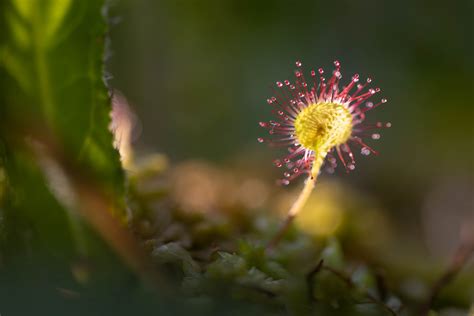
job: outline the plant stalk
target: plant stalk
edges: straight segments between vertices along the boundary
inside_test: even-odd
[[[298,197],[291,207],[284,221],[279,229],[275,235],[266,246],[266,251],[271,251],[281,240],[293,221],[296,216],[301,210],[305,205],[315,186],[320,169],[324,161],[325,155],[316,155],[313,165],[310,176],[306,180],[303,189]]]

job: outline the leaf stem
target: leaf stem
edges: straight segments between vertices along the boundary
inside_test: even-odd
[[[266,251],[271,251],[281,240],[296,216],[301,210],[305,205],[315,186],[319,172],[324,160],[325,155],[316,155],[315,159],[310,176],[306,180],[303,189],[298,197],[291,207],[282,225],[275,235],[266,246]]]

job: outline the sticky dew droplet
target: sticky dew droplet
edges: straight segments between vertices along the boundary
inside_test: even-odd
[[[367,147],[363,147],[361,150],[361,154],[366,156],[370,155],[371,152],[370,151]]]

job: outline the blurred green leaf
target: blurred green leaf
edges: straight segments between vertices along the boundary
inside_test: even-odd
[[[159,263],[177,263],[182,265],[183,272],[187,276],[197,276],[200,272],[200,268],[196,262],[194,261],[189,253],[177,243],[168,243],[158,247],[152,251],[152,255],[155,261]]]
[[[330,238],[327,245],[323,250],[321,254],[321,257],[327,265],[337,269],[340,269],[344,267],[344,257],[341,246],[338,241],[334,238]]]
[[[342,305],[346,305],[350,303],[354,303],[352,292],[352,289],[341,278],[337,276],[332,273],[325,271],[321,271],[315,276],[314,281],[314,296],[317,301],[322,301],[326,302],[336,308],[340,307]]]
[[[376,279],[372,272],[365,266],[361,265],[353,272],[351,276],[351,280],[353,283],[361,293],[365,293],[369,290],[374,290],[376,286]]]
[[[118,155],[112,145],[112,135],[108,128],[110,121],[110,102],[107,89],[104,84],[102,72],[106,26],[102,12],[103,1],[83,0],[40,0],[36,1],[10,0],[2,3],[2,28],[0,52],[2,103],[5,107],[2,119],[14,128],[16,123],[23,127],[31,127],[30,133],[35,133],[35,129],[47,128],[68,155],[91,172],[110,194],[117,197],[123,194],[123,175]]]
[[[8,279],[1,283],[6,287],[27,282],[28,286],[51,287],[51,283],[58,287],[67,289],[106,280],[123,282],[123,278],[130,278],[130,274],[97,233],[79,215],[78,209],[85,206],[101,213],[123,208],[124,178],[118,154],[113,147],[113,136],[109,129],[111,107],[107,89],[102,79],[106,26],[103,7],[105,1],[87,0],[9,0],[0,2],[0,114],[0,155],[6,176],[5,201],[2,206],[2,263],[1,270],[9,268]],[[53,288],[49,298],[59,296]],[[105,204],[111,209],[98,209]],[[86,197],[87,187],[92,193]]]
[[[220,279],[224,280],[227,279],[233,279],[233,278],[245,275],[247,271],[247,264],[245,260],[241,257],[237,255],[224,252],[218,252],[219,258],[215,261],[210,264],[207,269],[206,274],[209,278]]]

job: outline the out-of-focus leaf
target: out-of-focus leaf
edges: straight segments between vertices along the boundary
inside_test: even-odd
[[[0,288],[3,312],[9,313],[7,306],[18,309],[10,313],[31,314],[37,306],[50,306],[42,310],[48,314],[64,314],[63,305],[44,303],[66,296],[82,297],[102,293],[104,298],[111,293],[103,285],[119,288],[124,284],[136,279],[99,236],[96,231],[82,220],[79,210],[87,209],[98,214],[121,208],[124,191],[123,174],[118,155],[114,148],[109,125],[110,102],[107,89],[102,79],[103,56],[106,25],[103,10],[104,1],[90,0],[2,0],[0,6],[0,154],[5,174],[5,201],[1,206],[1,225],[3,229],[1,241]],[[35,297],[31,304],[15,307],[24,296]],[[108,219],[113,217],[102,216],[103,223]]]
[[[324,301],[336,308],[346,304],[353,303],[352,294],[352,290],[342,279],[338,277],[333,274],[326,271],[322,271],[316,275],[313,281],[314,285],[314,294],[315,298],[319,301]]]
[[[1,18],[2,22],[0,49],[0,71],[3,114],[2,112],[3,128],[15,128],[19,126],[34,135],[36,129],[47,129],[56,139],[66,153],[91,173],[108,193],[116,197],[123,193],[123,176],[118,155],[112,144],[112,134],[108,129],[110,118],[110,105],[108,93],[102,78],[103,57],[106,26],[102,12],[103,1],[87,0],[48,0],[36,1],[10,0],[2,2]]]
[[[365,266],[361,265],[353,272],[351,276],[351,280],[353,283],[361,293],[363,293],[367,292],[367,291],[376,293],[375,289],[376,285],[376,281],[375,277],[371,271]]]
[[[13,185],[9,190],[11,203],[5,212],[26,212],[12,216],[25,216],[35,226],[34,230],[45,238],[43,242],[48,246],[67,241],[65,230],[69,230],[68,237],[73,238],[77,247],[80,242],[81,229],[74,214],[74,203],[78,203],[82,197],[73,197],[62,169],[54,164],[64,158],[76,168],[75,172],[83,173],[118,206],[122,203],[124,190],[123,175],[118,155],[113,146],[112,135],[109,129],[110,119],[110,102],[107,89],[102,79],[104,44],[106,25],[103,13],[103,1],[87,0],[47,0],[37,1],[9,0],[1,2],[0,53],[0,83],[2,111],[1,137],[5,147],[6,173]],[[45,155],[51,162],[38,162],[38,153],[31,149],[32,146],[47,147]],[[49,217],[49,224],[41,225]],[[110,207],[117,211],[123,207]],[[40,170],[43,174],[43,180],[39,174]]]
[[[250,287],[254,287],[272,293],[278,293],[281,289],[283,281],[281,280],[275,280],[270,277],[261,271],[254,267],[251,267],[244,276],[239,277],[237,280],[239,284]]]
[[[200,268],[196,262],[192,259],[190,254],[183,248],[177,243],[167,243],[169,244],[162,245],[158,247],[152,251],[152,255],[155,261],[159,263],[181,263],[183,271],[187,276],[194,276],[200,273]]]
[[[231,279],[235,277],[243,276],[247,271],[247,264],[245,260],[241,257],[237,255],[223,252],[218,252],[219,258],[208,266],[206,273],[207,276],[211,278],[222,279]]]
[[[341,247],[339,243],[335,238],[331,238],[330,240],[329,238],[328,244],[323,250],[321,254],[321,257],[327,265],[337,269],[340,269],[344,267],[344,258],[343,253]]]

